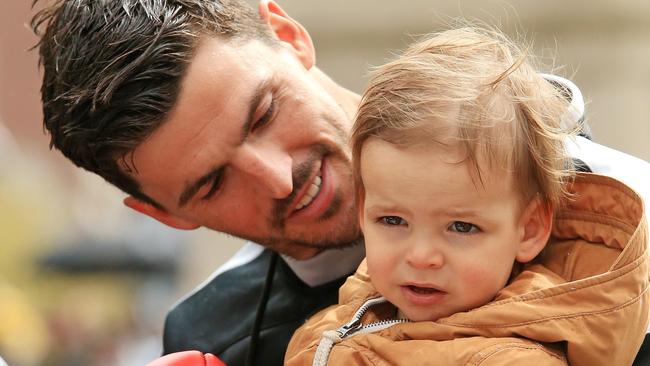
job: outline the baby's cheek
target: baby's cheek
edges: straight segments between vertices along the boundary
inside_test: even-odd
[[[473,306],[479,306],[491,300],[502,287],[504,285],[501,276],[488,268],[475,266],[466,269],[461,276],[466,294],[470,297],[468,300]]]
[[[471,266],[471,267],[464,270],[461,276],[465,285],[474,288],[480,287],[482,283],[483,284],[492,279],[493,275],[489,270],[475,266]]]
[[[386,249],[383,245],[374,244],[372,245],[366,245],[366,261],[368,269],[369,274],[371,277],[375,275],[382,275],[383,272],[388,270],[396,264],[394,256],[392,251]]]
[[[382,268],[386,265],[382,262],[385,262],[380,258],[382,257],[377,258],[376,256],[372,255],[367,255],[366,259],[367,263],[368,273],[371,278],[376,275],[375,274],[375,273],[379,274],[382,272]]]

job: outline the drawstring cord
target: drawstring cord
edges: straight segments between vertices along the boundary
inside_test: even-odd
[[[327,365],[328,358],[331,350],[335,343],[339,343],[342,339],[340,335],[337,331],[333,330],[328,330],[323,333],[320,341],[317,347],[312,365],[315,366],[323,366]]]
[[[256,350],[259,342],[260,330],[270,293],[275,273],[275,269],[278,257],[278,252],[272,252],[263,290],[258,301],[258,305],[254,322],[251,331],[250,337],[251,339],[248,348],[246,366],[254,366]]]

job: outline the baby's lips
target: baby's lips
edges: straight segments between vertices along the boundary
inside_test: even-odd
[[[215,356],[209,353],[205,354],[199,351],[185,351],[169,354],[157,359],[146,365],[147,366],[226,366],[222,361]]]

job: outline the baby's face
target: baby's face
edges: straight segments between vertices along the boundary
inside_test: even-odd
[[[490,301],[507,282],[522,239],[523,229],[520,222],[521,204],[520,194],[513,187],[511,174],[501,170],[491,172],[486,169],[482,171],[483,186],[478,180],[472,180],[467,163],[461,163],[463,155],[438,147],[413,147],[403,148],[372,137],[364,144],[361,154],[361,175],[365,189],[365,197],[359,208],[365,240],[368,267],[373,283],[377,290],[413,321],[431,321],[480,306]]]

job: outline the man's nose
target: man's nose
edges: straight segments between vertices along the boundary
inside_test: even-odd
[[[242,146],[236,162],[234,162],[238,169],[244,172],[255,180],[258,184],[267,188],[273,198],[278,199],[283,199],[290,195],[293,189],[292,164],[292,158],[288,153],[278,148],[259,146]]]
[[[405,257],[406,262],[411,266],[417,269],[439,268],[443,266],[445,261],[444,254],[440,247],[434,243],[435,239],[431,238],[414,238],[407,250]]]

